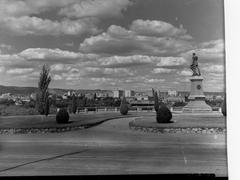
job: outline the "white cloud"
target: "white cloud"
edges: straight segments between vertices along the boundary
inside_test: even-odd
[[[151,57],[147,56],[138,55],[135,55],[131,56],[113,56],[101,58],[98,60],[101,66],[123,66],[136,65],[147,64],[152,63]]]
[[[81,78],[81,73],[73,73],[67,72],[69,73],[62,73],[62,77],[63,77],[68,81],[76,80],[80,80]]]
[[[49,60],[53,59],[61,61],[64,60],[67,65],[69,59],[77,59],[81,61],[84,61],[96,59],[99,56],[95,54],[85,54],[68,51],[59,49],[55,49],[39,48],[29,48],[19,53],[19,56],[29,60],[41,59],[45,59]]]
[[[216,73],[223,73],[224,71],[224,66],[222,65],[214,65],[206,64],[208,65],[202,68],[205,72]]]
[[[180,55],[186,59],[191,59],[192,57],[192,53],[196,53],[196,54],[198,57],[198,61],[200,62],[207,63],[211,61],[214,62],[219,62],[223,63],[224,59],[225,49],[224,45],[224,41],[221,39],[217,39],[219,40],[214,40],[206,42],[201,43],[197,45],[197,47],[192,50],[185,52]]]
[[[1,20],[0,18],[1,27],[0,29],[7,30],[8,33],[12,32],[16,35],[30,35],[28,34],[37,35],[74,35],[86,33],[96,34],[97,33],[101,31],[96,27],[96,25],[97,21],[93,19],[88,19],[74,20],[64,19],[60,21],[54,21],[47,19],[43,19],[36,17],[23,16],[19,17],[8,17]]]
[[[85,70],[89,72],[96,72],[101,70],[101,68],[95,67],[86,67]]]
[[[111,78],[104,78],[100,77],[98,78],[91,78],[92,81],[101,82],[113,81],[112,80]]]
[[[5,51],[8,51],[13,48],[12,47],[11,45],[4,44],[0,44],[0,54]]]
[[[102,18],[120,16],[122,15],[122,11],[132,4],[130,0],[103,0],[105,1],[99,0],[87,0],[83,1],[79,1],[61,9],[59,13],[60,15],[64,15],[68,17],[73,17],[77,18],[90,17],[95,16],[93,17],[98,17]]]
[[[56,73],[53,77],[53,80],[62,80],[63,79],[62,76],[61,76],[57,74]]]
[[[134,31],[135,32],[140,35],[152,36],[171,37],[175,37],[183,39],[191,39],[193,38],[189,35],[187,33],[186,29],[183,28],[183,26],[181,26],[178,28],[174,27],[173,25],[163,21],[155,20],[146,20],[136,19],[138,20],[134,20],[130,26],[130,30]]]
[[[7,70],[7,73],[10,74],[23,74],[31,72],[35,69],[31,68],[14,68],[16,69],[11,69]]]
[[[154,68],[153,71],[153,73],[157,73],[155,74],[160,73],[170,73],[176,70],[172,69],[162,68]]]
[[[190,69],[188,70],[183,70],[178,72],[179,75],[184,76],[191,76],[192,74],[191,70]]]
[[[157,63],[157,66],[176,66],[183,65],[187,63],[186,59],[182,57],[161,57],[159,61],[161,62]]]
[[[147,79],[143,82],[148,83],[158,83],[165,82],[165,79]]]
[[[28,16],[34,14],[39,14],[43,12],[47,12],[53,10],[57,10],[58,13],[63,16],[79,18],[94,16],[107,17],[117,16],[121,15],[122,11],[126,9],[132,2],[128,0],[85,0],[43,0],[39,1],[27,0],[0,0],[0,13],[1,17],[10,16],[15,17],[24,16]]]
[[[66,71],[70,70],[72,66],[71,65],[63,64],[55,64],[50,66],[51,71]]]
[[[8,33],[12,33],[15,35],[30,35],[28,34],[37,35],[77,35],[85,33],[95,34],[101,32],[97,27],[100,18],[117,17],[122,16],[122,11],[126,9],[132,2],[128,0],[103,0],[105,1],[97,0],[44,0],[38,1],[26,0],[0,0],[0,21],[2,30]],[[40,15],[47,12],[54,12],[55,16],[60,20],[56,21],[49,19],[42,19]]]
[[[103,54],[132,55],[138,54],[143,55],[159,55],[157,56],[172,54],[180,53],[193,48],[191,41],[182,39],[174,36],[174,37],[163,36],[163,37],[150,36],[140,35],[134,31],[128,30],[122,27],[114,25],[111,25],[106,32],[103,33],[96,36],[91,36],[90,38],[86,38],[80,45],[79,49],[83,52],[87,52]]]
[[[133,76],[134,74],[135,73],[130,71],[132,70],[125,68],[104,68],[103,70],[104,74],[106,74],[110,75],[115,74],[119,75],[119,77],[126,75],[127,76]]]
[[[0,66],[0,73],[5,71],[5,68],[2,66]]]

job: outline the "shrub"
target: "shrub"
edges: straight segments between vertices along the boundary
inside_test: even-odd
[[[96,112],[96,107],[89,107],[88,106],[87,111],[92,111]]]
[[[156,114],[156,119],[158,123],[169,123],[172,121],[170,121],[172,118],[172,114],[170,110],[169,110],[167,106],[162,104],[158,110]]]
[[[120,109],[120,113],[123,115],[127,115],[128,111],[128,105],[126,101],[126,99],[124,96],[121,102]]]
[[[68,105],[67,102],[66,102],[63,100],[58,101],[60,100],[56,101],[56,104],[55,104],[57,108],[67,108]]]
[[[25,115],[34,115],[39,114],[37,110],[33,108],[27,108],[23,106],[10,105],[10,106],[5,105],[5,106],[0,107],[1,114],[4,116],[9,116],[14,115],[12,116]]]
[[[35,108],[35,101],[31,99],[28,105],[29,105],[30,108]]]
[[[68,123],[69,119],[69,115],[66,109],[62,108],[57,112],[56,119],[57,123],[61,123],[60,124],[64,123]]]

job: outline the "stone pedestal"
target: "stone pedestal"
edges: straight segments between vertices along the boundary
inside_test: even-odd
[[[190,101],[185,107],[184,105],[183,112],[195,113],[196,112],[212,112],[212,108],[208,105],[206,104],[205,100],[205,96],[203,92],[202,81],[203,83],[203,77],[201,76],[194,76],[190,78],[191,84],[191,90],[190,94],[188,98]]]

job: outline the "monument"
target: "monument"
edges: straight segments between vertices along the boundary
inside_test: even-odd
[[[201,75],[200,70],[198,66],[198,58],[194,52],[193,55],[192,59],[193,61],[190,67],[190,68],[193,72],[191,79],[190,77],[191,85],[191,89],[190,94],[188,98],[190,100],[188,104],[187,105],[183,107],[183,112],[195,113],[196,112],[211,112],[212,110],[212,108],[208,105],[206,104],[205,100],[205,96],[203,92],[203,88],[202,83],[204,79]]]

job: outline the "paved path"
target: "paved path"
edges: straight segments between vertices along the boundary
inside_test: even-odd
[[[121,119],[111,120],[100,125],[87,129],[69,132],[59,133],[35,134],[0,135],[0,175],[59,175],[75,175],[98,174],[129,174],[190,173],[214,173],[218,176],[227,176],[226,144],[224,135],[174,134],[162,134],[148,133],[130,130],[128,126],[128,122],[133,119]]]

